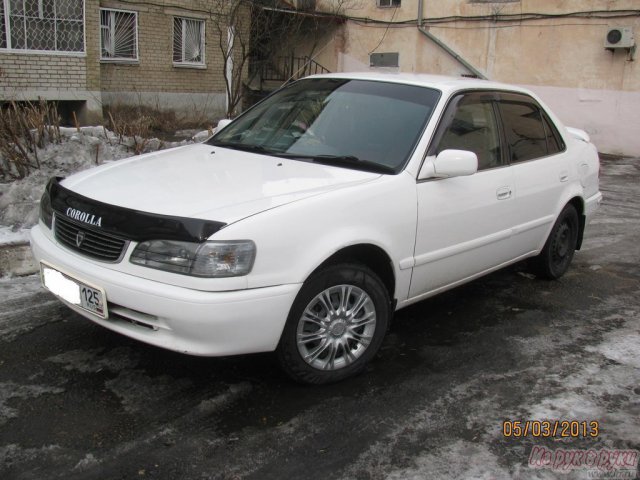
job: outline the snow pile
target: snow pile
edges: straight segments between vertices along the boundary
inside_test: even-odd
[[[23,244],[27,242],[29,237],[28,236],[29,230],[26,228],[20,228],[14,231],[12,227],[0,225],[0,245],[16,245]]]
[[[94,166],[115,161],[132,156],[135,142],[141,143],[141,138],[121,137],[101,126],[94,127],[81,127],[79,131],[75,128],[60,128],[62,142],[58,144],[48,144],[37,153],[42,167],[31,172],[26,178],[5,183],[0,183],[0,244],[24,243],[28,239],[27,230],[37,223],[40,198],[49,179],[55,176],[65,177]],[[165,142],[156,138],[145,140],[144,152],[180,146],[203,140],[210,136],[207,130],[193,133],[191,138],[176,142]]]

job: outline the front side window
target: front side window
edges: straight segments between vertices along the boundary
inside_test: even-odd
[[[176,17],[173,24],[173,63],[184,65],[204,65],[205,26],[205,22],[200,20]]]
[[[493,103],[491,97],[484,98],[480,95],[471,94],[458,96],[451,102],[443,119],[444,123],[437,135],[434,149],[430,149],[430,154],[436,155],[445,150],[452,149],[471,151],[477,155],[478,161],[478,170],[493,168],[502,165],[500,138]]]
[[[303,160],[322,162],[338,162],[378,166],[380,171],[400,171],[412,152],[440,96],[440,92],[430,88],[386,82],[340,79],[309,79],[299,81],[273,95],[244,114],[209,141],[214,145]]]
[[[0,2],[0,48],[5,49],[46,52],[58,52],[79,53],[84,52],[84,2],[80,0],[10,0]]]
[[[126,61],[138,60],[137,21],[137,13],[130,11],[107,9],[100,9],[100,16],[101,60]]]
[[[515,163],[535,159],[548,155],[547,138],[540,111],[537,105],[525,101],[509,100],[502,100],[500,103],[500,109],[505,131],[506,138],[508,145],[510,162]]]

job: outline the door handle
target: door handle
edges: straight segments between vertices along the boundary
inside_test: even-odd
[[[498,200],[504,200],[510,198],[512,194],[512,190],[509,186],[505,186],[500,188],[496,191],[496,195]]]
[[[561,171],[559,175],[560,182],[565,182],[568,180],[569,176],[569,175],[568,171],[564,170],[566,171]]]

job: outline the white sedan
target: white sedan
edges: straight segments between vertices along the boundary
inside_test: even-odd
[[[598,154],[585,132],[565,127],[537,96],[524,89],[486,81],[417,75],[333,74],[302,79],[273,94],[218,131],[204,143],[143,155],[50,181],[42,198],[40,222],[31,231],[33,253],[40,263],[43,284],[74,310],[106,328],[154,345],[193,355],[218,356],[275,350],[284,370],[297,381],[312,383],[334,382],[360,372],[379,350],[394,311],[528,257],[539,276],[554,279],[564,274],[582,241],[584,230],[600,203]]]

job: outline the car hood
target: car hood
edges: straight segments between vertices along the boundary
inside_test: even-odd
[[[380,174],[244,152],[201,144],[197,144],[153,153],[111,163],[73,175],[62,181],[62,186],[82,195],[105,203],[152,213],[205,219],[231,223],[251,215],[317,194],[378,178]]]

